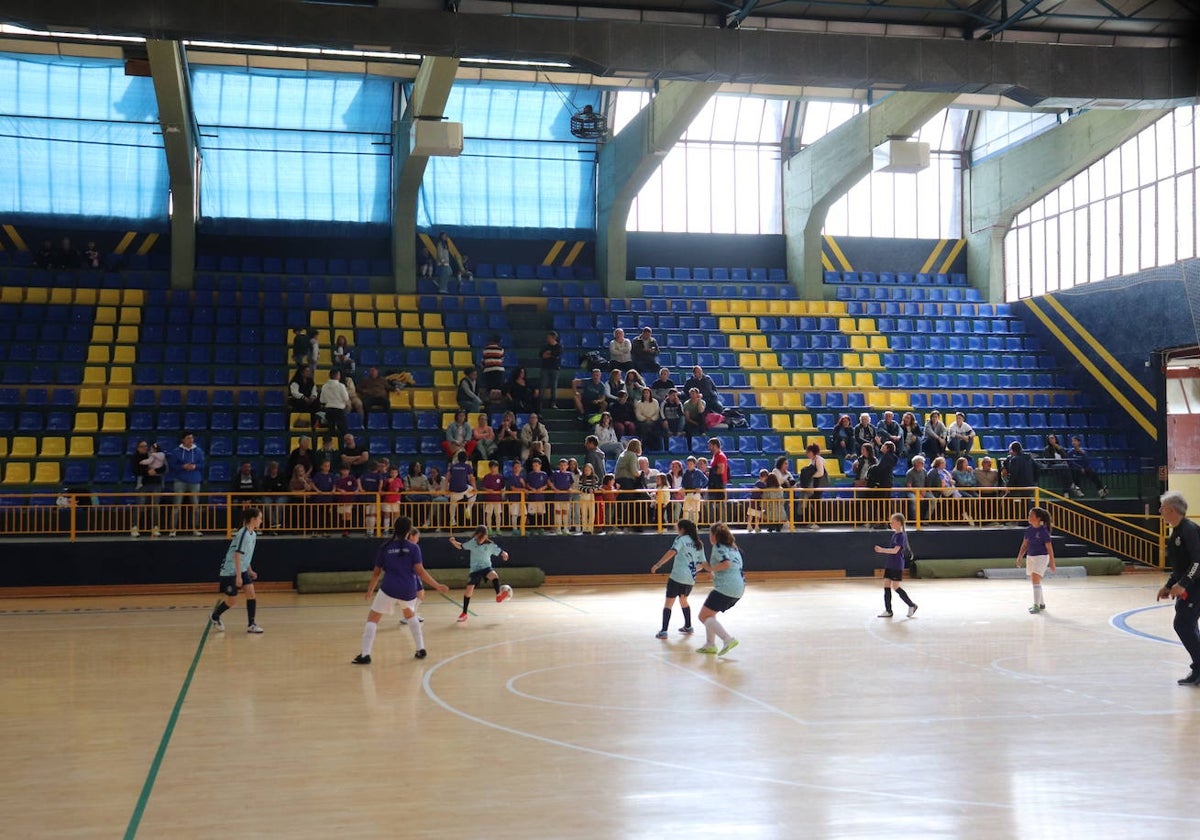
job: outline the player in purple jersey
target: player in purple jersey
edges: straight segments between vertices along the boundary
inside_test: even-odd
[[[907,617],[912,618],[919,609],[900,585],[907,560],[912,557],[905,528],[906,520],[904,514],[896,513],[890,517],[891,538],[888,546],[875,545],[874,552],[887,555],[883,572],[884,582],[884,600],[885,610],[877,617],[890,619],[893,615],[892,608],[892,595],[893,591],[901,598],[908,607]]]
[[[1042,587],[1042,579],[1048,567],[1050,572],[1054,572],[1056,567],[1051,540],[1049,513],[1044,508],[1035,507],[1030,510],[1028,518],[1029,526],[1026,530],[1023,541],[1018,552],[1016,564],[1019,569],[1026,560],[1027,571],[1032,583],[1034,602],[1029,609],[1030,613],[1036,614],[1046,609]]]
[[[365,596],[372,604],[363,632],[361,653],[352,660],[352,664],[369,664],[380,618],[385,614],[392,614],[397,603],[401,605],[416,647],[415,659],[426,658],[421,621],[413,620],[418,602],[417,578],[436,591],[446,593],[449,587],[439,583],[424,569],[421,552],[418,544],[419,532],[414,529],[410,518],[400,516],[396,521],[393,536],[379,548],[376,554],[374,570]]]

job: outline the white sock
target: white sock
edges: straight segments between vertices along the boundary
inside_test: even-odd
[[[361,652],[363,656],[370,656],[377,632],[377,623],[368,621],[365,625],[363,633],[362,644],[362,648]]]
[[[1041,584],[1034,584],[1033,589],[1034,603],[1039,605],[1044,603],[1043,589]]]
[[[730,637],[726,630],[720,623],[715,615],[709,618],[705,623],[707,634],[707,639],[711,645],[714,635],[720,638],[723,642],[727,642]]]
[[[408,619],[408,628],[413,637],[416,646],[416,650],[424,649],[423,634],[421,623],[415,611],[414,610],[413,616]]]

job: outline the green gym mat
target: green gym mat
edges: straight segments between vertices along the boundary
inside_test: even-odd
[[[343,592],[364,592],[371,577],[371,571],[336,571],[332,572],[305,572],[298,574],[296,584],[297,591],[302,594],[336,593]],[[533,589],[545,583],[544,571],[537,567],[504,567],[497,570],[502,581],[516,589]],[[464,588],[468,579],[468,570],[464,568],[428,570],[436,580],[454,589]]]
[[[1015,565],[1015,558],[1004,558],[925,560],[916,560],[913,565],[913,575],[918,578],[953,578],[978,577],[983,569],[1011,566]],[[1122,574],[1124,565],[1122,561],[1114,557],[1092,557],[1090,558],[1063,558],[1058,560],[1058,566],[1084,566],[1089,576]]]

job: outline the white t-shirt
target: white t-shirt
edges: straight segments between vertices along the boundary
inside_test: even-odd
[[[338,380],[330,379],[321,387],[320,396],[320,401],[325,408],[344,409],[348,407],[349,399],[349,395],[345,386]]]
[[[609,354],[611,362],[622,363],[627,363],[631,362],[631,358],[632,342],[627,338],[622,341],[618,341],[614,338],[609,345]]]

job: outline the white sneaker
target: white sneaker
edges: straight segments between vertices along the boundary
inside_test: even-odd
[[[1109,495],[1109,491],[1107,487],[1102,487],[1098,492],[1099,498],[1105,498]]]
[[[218,632],[224,632],[225,628],[223,621],[219,618],[213,620],[210,615],[210,621],[214,630]]]
[[[197,536],[198,537],[203,536],[203,532],[199,530],[195,530],[194,532],[193,530],[193,536]]]
[[[247,628],[247,633],[252,634],[261,634],[265,631],[259,625],[255,624],[250,624]]]
[[[151,533],[152,538],[157,538],[161,536],[160,529],[157,527],[153,527]]]
[[[914,604],[909,607],[907,613],[907,618],[913,618],[917,611],[918,606]]]
[[[138,528],[135,527],[130,530],[130,536],[133,538],[137,538],[140,536],[140,532]]]
[[[168,537],[173,538],[177,536],[177,532],[173,530],[169,532]]]

